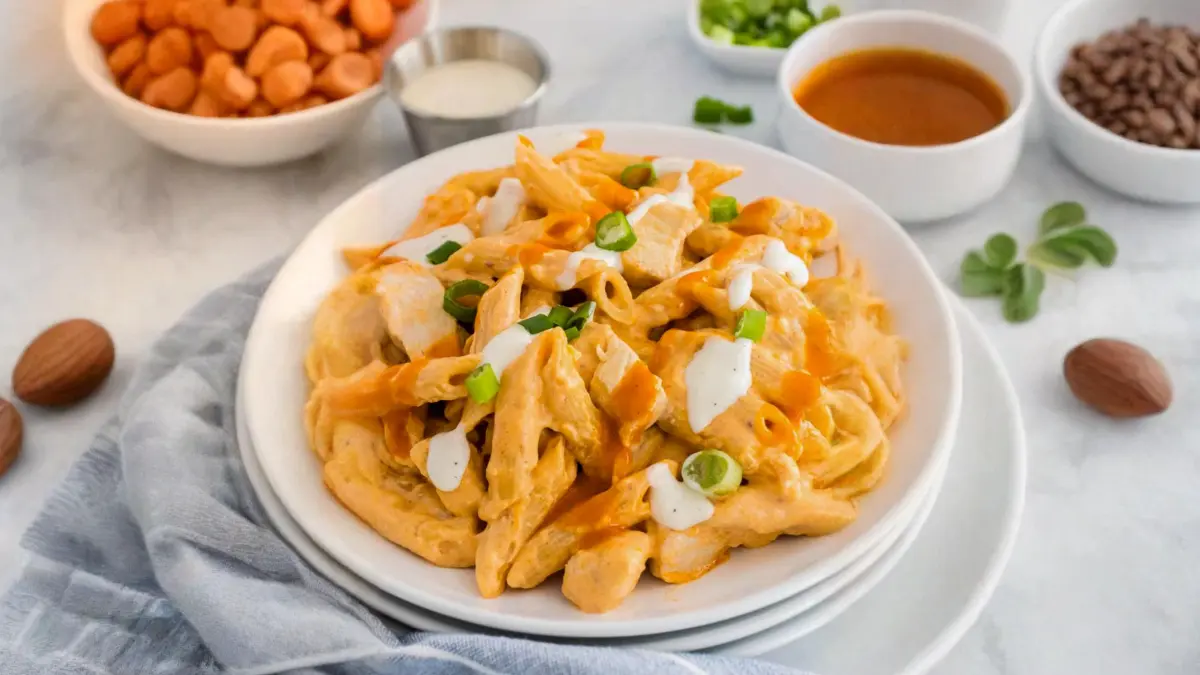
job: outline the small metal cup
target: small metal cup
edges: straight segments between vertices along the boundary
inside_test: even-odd
[[[466,141],[502,132],[534,126],[538,104],[547,87],[550,74],[549,60],[543,49],[529,38],[508,30],[490,27],[456,27],[432,31],[409,41],[397,50],[385,65],[384,84],[389,96],[401,110],[416,150],[422,156]],[[439,64],[466,59],[479,59],[499,61],[516,67],[528,74],[538,85],[532,94],[516,108],[495,116],[472,118],[450,118],[433,115],[409,108],[400,100],[403,88],[426,70]]]

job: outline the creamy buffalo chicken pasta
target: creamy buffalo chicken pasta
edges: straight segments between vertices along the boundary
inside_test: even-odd
[[[900,371],[906,347],[890,333],[887,309],[867,288],[861,271],[834,242],[835,225],[822,211],[772,196],[741,204],[719,190],[742,170],[699,159],[650,156],[605,150],[603,134],[592,131],[571,148],[550,157],[521,137],[511,166],[460,174],[429,195],[415,220],[396,241],[343,251],[351,272],[318,307],[306,369],[313,386],[304,417],[328,489],[347,508],[389,540],[438,566],[474,569],[479,592],[486,597],[537,586],[561,570],[563,595],[585,612],[611,611],[632,592],[645,570],[668,584],[687,583],[711,571],[737,548],[765,546],[781,536],[819,536],[837,531],[856,519],[856,499],[879,482],[889,459],[888,429],[905,406]],[[837,272],[822,279],[809,274],[814,259],[824,257]]]

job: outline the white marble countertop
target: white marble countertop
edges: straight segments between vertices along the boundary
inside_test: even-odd
[[[1005,578],[983,617],[937,671],[945,674],[1188,673],[1200,672],[1200,429],[1188,415],[1200,401],[1200,210],[1161,208],[1132,203],[1096,187],[1066,166],[1034,135],[1013,181],[998,199],[975,213],[913,233],[941,275],[952,280],[963,252],[998,230],[1029,236],[1044,206],[1063,199],[1081,200],[1121,244],[1116,268],[1051,284],[1038,319],[1020,327],[1004,324],[994,301],[969,304],[999,348],[1021,395],[1031,443],[1029,493],[1024,525]],[[326,155],[267,171],[228,171],[174,158],[142,142],[112,117],[69,67],[61,41],[57,3],[3,1],[14,10],[0,28],[0,70],[6,83],[0,104],[0,370],[9,373],[23,345],[44,326],[70,316],[89,316],[110,328],[118,347],[117,371],[98,396],[70,411],[48,412],[22,407],[28,429],[23,455],[0,483],[0,588],[16,575],[19,535],[109,413],[150,341],[207,291],[293,246],[323,215],[366,183],[413,158],[396,113],[383,104],[367,129]],[[492,23],[516,27],[536,37],[551,53],[557,76],[540,112],[542,122],[642,120],[687,124],[694,99],[704,93],[754,105],[757,123],[732,133],[773,146],[776,105],[770,81],[736,79],[713,69],[691,46],[683,29],[683,0],[444,0],[444,23]],[[1094,336],[1120,336],[1144,345],[1165,361],[1176,383],[1176,401],[1170,413],[1144,422],[1113,422],[1087,412],[1070,397],[1060,376],[1061,358],[1073,344]],[[1036,29],[1060,0],[1019,0],[1005,28],[1004,37],[1016,54],[1030,55]],[[0,382],[0,396],[11,398],[6,376]]]

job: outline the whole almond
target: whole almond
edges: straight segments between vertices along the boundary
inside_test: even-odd
[[[1108,416],[1122,418],[1159,414],[1170,406],[1173,396],[1171,382],[1162,364],[1146,350],[1128,342],[1112,339],[1093,339],[1080,344],[1068,353],[1064,361],[1064,375],[1073,394],[1086,404]]]
[[[16,395],[28,403],[45,406],[65,406],[76,402],[88,396],[100,386],[110,373],[114,363],[115,351],[111,336],[103,327],[87,319],[72,319],[52,326],[33,340],[19,359],[13,373],[12,386]]]
[[[0,398],[0,475],[4,474],[18,456],[21,448],[23,436],[23,423],[20,414],[12,403]]]

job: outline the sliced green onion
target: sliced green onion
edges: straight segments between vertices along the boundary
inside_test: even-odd
[[[718,223],[730,222],[738,216],[737,200],[733,197],[726,196],[713,198],[709,204],[711,222]]]
[[[574,311],[567,306],[559,305],[550,310],[548,316],[550,320],[555,326],[564,327],[574,314]]]
[[[733,124],[747,124],[752,123],[754,118],[752,108],[749,106],[736,107],[738,106],[728,106],[725,111],[727,121]]]
[[[574,312],[572,317],[564,326],[568,331],[568,338],[570,338],[569,330],[573,328],[580,332],[593,317],[596,309],[596,303],[593,301],[587,301],[580,305]]]
[[[688,456],[684,461],[681,472],[682,481],[690,488],[707,496],[720,496],[732,493],[741,486],[742,468],[736,460],[726,453],[716,449],[707,449]]]
[[[430,264],[437,265],[444,263],[456,252],[462,248],[460,244],[454,241],[446,241],[435,249],[426,255],[426,259]]]
[[[640,162],[628,166],[623,169],[620,175],[620,183],[626,187],[632,189],[640,188],[644,186],[651,185],[657,180],[656,172],[651,162]]]
[[[720,100],[705,96],[698,99],[695,104],[693,118],[695,122],[703,124],[717,124],[721,122],[724,116],[726,104]]]
[[[826,6],[821,10],[818,21],[822,23],[835,19],[841,16],[841,10],[839,6],[831,4]]]
[[[467,279],[455,283],[445,290],[443,301],[443,309],[458,321],[470,323],[474,321],[476,314],[476,308],[464,305],[458,301],[462,298],[476,296],[482,296],[489,288],[485,283],[472,279]]]
[[[465,384],[470,398],[477,403],[485,403],[493,399],[499,393],[500,383],[491,365],[487,363],[483,363],[474,370],[467,378]]]
[[[577,327],[572,326],[565,329],[565,333],[568,340],[572,341],[579,337],[581,329]]]
[[[764,310],[745,310],[739,317],[737,321],[734,333],[736,338],[745,338],[755,342],[759,342],[765,333],[767,314]]]
[[[733,45],[735,36],[733,31],[722,25],[712,25],[706,32],[710,39],[719,44],[728,45]]]
[[[552,321],[549,316],[542,314],[537,314],[518,322],[530,335],[535,335],[555,327],[555,325]]]
[[[814,25],[814,21],[811,16],[798,8],[793,7],[789,10],[785,20],[785,25],[792,34],[797,37],[801,35]]]
[[[601,218],[596,225],[595,243],[597,247],[610,251],[619,252],[628,250],[636,244],[637,238],[625,214],[619,211],[614,211]]]

